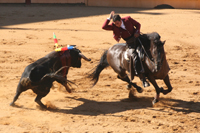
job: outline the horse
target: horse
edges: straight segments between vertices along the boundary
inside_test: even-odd
[[[164,50],[164,46],[165,42],[160,40],[160,35],[156,32],[151,32],[153,33],[149,33],[141,35],[137,38],[135,42],[138,46],[137,48],[141,52],[138,52],[139,57],[144,68],[145,73],[145,78],[147,78],[151,83],[154,87],[156,91],[156,96],[155,96],[153,101],[152,102],[153,105],[159,101],[159,97],[161,92],[165,95],[172,91],[172,87],[170,82],[168,73],[170,69],[168,63],[166,59],[166,55]],[[114,45],[104,52],[98,64],[89,75],[88,77],[94,82],[93,87],[98,82],[99,76],[102,70],[109,66],[118,74],[118,78],[128,83],[128,89],[132,86],[137,89],[137,90],[140,94],[143,91],[141,87],[136,85],[135,83],[132,83],[127,74],[127,72],[130,72],[129,67],[129,63],[131,63],[132,62],[126,60],[125,58],[126,50],[126,44],[124,43],[119,43]],[[159,87],[156,81],[158,79],[164,80],[164,82],[168,88],[169,89],[165,90],[161,87]],[[133,97],[133,95],[131,91],[129,91],[129,98]]]

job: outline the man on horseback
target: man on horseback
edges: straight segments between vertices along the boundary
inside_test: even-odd
[[[129,70],[130,73],[131,71],[131,65],[130,60],[129,62],[131,55],[134,60],[134,64],[135,74],[138,75],[138,76],[142,82],[144,87],[148,87],[149,85],[149,84],[146,80],[144,73],[144,70],[141,62],[138,58],[138,56],[136,50],[137,47],[136,42],[136,38],[140,36],[140,27],[141,27],[140,23],[136,21],[129,16],[127,17],[121,18],[120,15],[114,15],[115,12],[113,10],[110,14],[109,18],[105,21],[102,27],[102,29],[107,30],[112,30],[113,32],[113,36],[116,41],[119,42],[122,37],[125,41],[126,41],[128,57],[125,55],[126,60],[128,60],[130,65]],[[112,18],[113,22],[113,23],[109,25],[109,23]],[[135,67],[139,65],[142,68]]]

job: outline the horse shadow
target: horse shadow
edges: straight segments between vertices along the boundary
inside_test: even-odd
[[[115,113],[118,113],[130,110],[145,109],[151,110],[155,110],[154,106],[152,106],[152,97],[138,97],[133,100],[125,99],[123,99],[119,101],[109,101],[111,102],[103,101],[99,101],[91,100],[83,98],[65,97],[67,98],[83,102],[84,103],[76,107],[74,107],[70,109],[50,109],[51,112],[62,113],[66,114],[83,115],[95,116],[102,115],[112,115],[116,116]],[[191,102],[175,99],[165,98],[161,98],[159,103],[157,105],[156,103],[156,108],[169,108],[174,111],[179,112],[183,112],[184,114],[188,114],[193,112],[200,113],[200,102]],[[163,111],[158,109],[157,111]]]

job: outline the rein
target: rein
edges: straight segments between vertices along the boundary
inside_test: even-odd
[[[150,58],[143,45],[142,44],[142,43],[139,38],[136,39],[138,39],[140,44],[146,55],[150,60],[152,62],[155,64],[154,60],[151,58]]]
[[[150,57],[146,51],[142,43],[139,38],[137,38],[140,44],[146,55],[149,59],[152,65],[156,66],[158,64],[155,63],[153,58],[150,58]],[[161,60],[161,66],[163,61],[164,56]]]

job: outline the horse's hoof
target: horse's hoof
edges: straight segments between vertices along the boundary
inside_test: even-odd
[[[159,101],[158,99],[154,99],[152,102],[152,106],[153,105]]]
[[[165,95],[169,93],[168,90],[163,90],[162,94],[163,93]]]
[[[132,84],[129,84],[125,87],[129,90],[130,90],[132,86],[130,85]]]
[[[143,91],[144,90],[140,87],[136,88],[136,89],[138,93],[142,93]]]
[[[162,86],[160,89],[160,93],[161,92],[165,95],[169,93],[169,91],[168,90],[164,90]]]
[[[143,87],[146,88],[144,87],[149,87],[151,85],[146,81],[143,82]]]
[[[160,92],[164,93],[162,92],[164,91],[163,87],[160,87]]]

